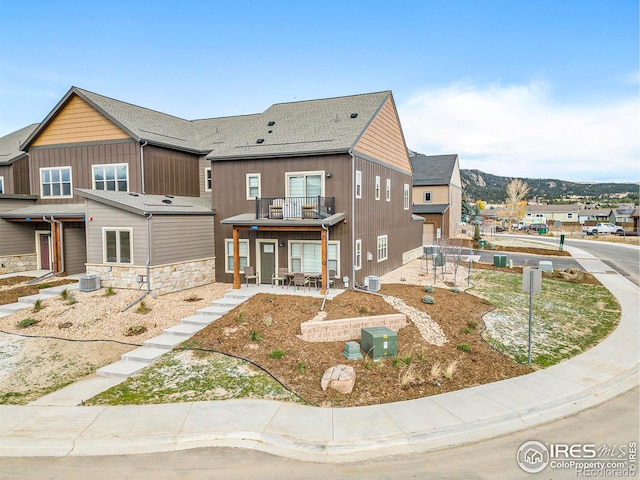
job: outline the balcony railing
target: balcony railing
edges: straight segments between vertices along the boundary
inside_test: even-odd
[[[319,219],[329,217],[335,213],[335,197],[317,197],[296,197],[256,198],[256,219]]]

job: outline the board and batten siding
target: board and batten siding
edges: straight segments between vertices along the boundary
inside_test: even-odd
[[[138,215],[118,209],[107,206],[91,200],[87,200],[86,230],[87,246],[87,263],[94,264],[104,264],[102,227],[123,228],[131,227],[133,232],[133,265],[142,266],[146,265],[147,257],[147,244],[146,217]]]
[[[128,139],[129,135],[96,110],[84,100],[77,95],[73,95],[42,131],[38,135],[31,146],[37,146],[86,142],[102,140]]]
[[[199,177],[199,165],[200,159],[199,155],[149,145],[144,148],[145,180],[145,193],[149,194],[200,197]]]
[[[63,167],[71,166],[72,172],[72,188],[93,189],[93,165],[127,163],[128,167],[129,183],[128,182],[129,191],[140,191],[141,187],[140,149],[138,144],[132,140],[126,142],[76,145],[53,147],[47,147],[31,148],[30,155],[32,163],[31,180],[31,194],[40,196],[40,168]],[[73,199],[68,198],[60,199],[41,199],[40,203],[54,204],[67,203],[84,203],[84,198],[74,195]]]
[[[213,216],[199,215],[158,215],[151,218],[151,234],[152,242],[151,265],[161,265],[184,261],[208,258],[214,257],[214,235]]]
[[[26,157],[16,161],[9,165],[0,165],[0,177],[3,177],[4,181],[4,194],[29,194],[29,168],[28,157]]]
[[[77,274],[86,272],[85,265],[87,257],[86,248],[86,238],[84,225],[80,224],[63,224],[64,244],[64,268],[66,273],[70,275]]]
[[[402,173],[396,170],[356,156],[355,163],[355,169],[362,172],[362,198],[355,200],[355,217],[354,221],[355,239],[362,239],[362,269],[356,272],[356,282],[361,285],[367,275],[381,275],[401,266],[403,261],[403,253],[417,248],[421,245],[422,223],[413,221],[411,206],[408,210],[404,210],[404,185],[408,184],[411,191],[412,185],[412,177],[408,174]],[[377,262],[377,238],[386,234],[388,238],[388,259],[381,262]],[[375,199],[375,177],[380,176],[380,200]],[[391,179],[391,201],[386,201],[386,179]],[[372,260],[367,260],[367,252],[372,254]]]
[[[396,109],[392,97],[389,97],[381,109],[357,143],[353,150],[357,152],[386,163],[404,172],[412,172],[412,168]]]

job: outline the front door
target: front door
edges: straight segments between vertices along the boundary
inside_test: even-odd
[[[40,264],[39,268],[47,270],[51,269],[50,256],[50,238],[49,233],[38,233],[38,238],[40,257]]]
[[[270,284],[274,273],[276,272],[276,253],[277,241],[259,241],[260,263],[260,277],[261,283]]]

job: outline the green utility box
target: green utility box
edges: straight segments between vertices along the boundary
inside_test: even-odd
[[[390,329],[389,328],[380,326],[381,327],[370,327],[361,329],[361,342],[362,350],[373,359],[377,360],[388,357],[395,357],[397,354],[397,333]]]
[[[493,266],[498,267],[506,267],[507,263],[507,256],[505,255],[494,255],[493,260]]]
[[[433,263],[434,267],[441,266],[445,265],[446,258],[442,252],[438,252],[438,253],[433,255]]]
[[[539,229],[539,234],[542,235],[546,235],[548,233],[548,229],[543,227]]]
[[[478,241],[478,248],[482,249],[483,248],[487,248],[488,242],[487,240],[481,240],[483,239],[479,240]]]

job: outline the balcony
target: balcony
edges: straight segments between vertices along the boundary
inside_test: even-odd
[[[335,213],[335,197],[317,197],[296,197],[256,198],[256,219],[320,219],[329,217]]]

